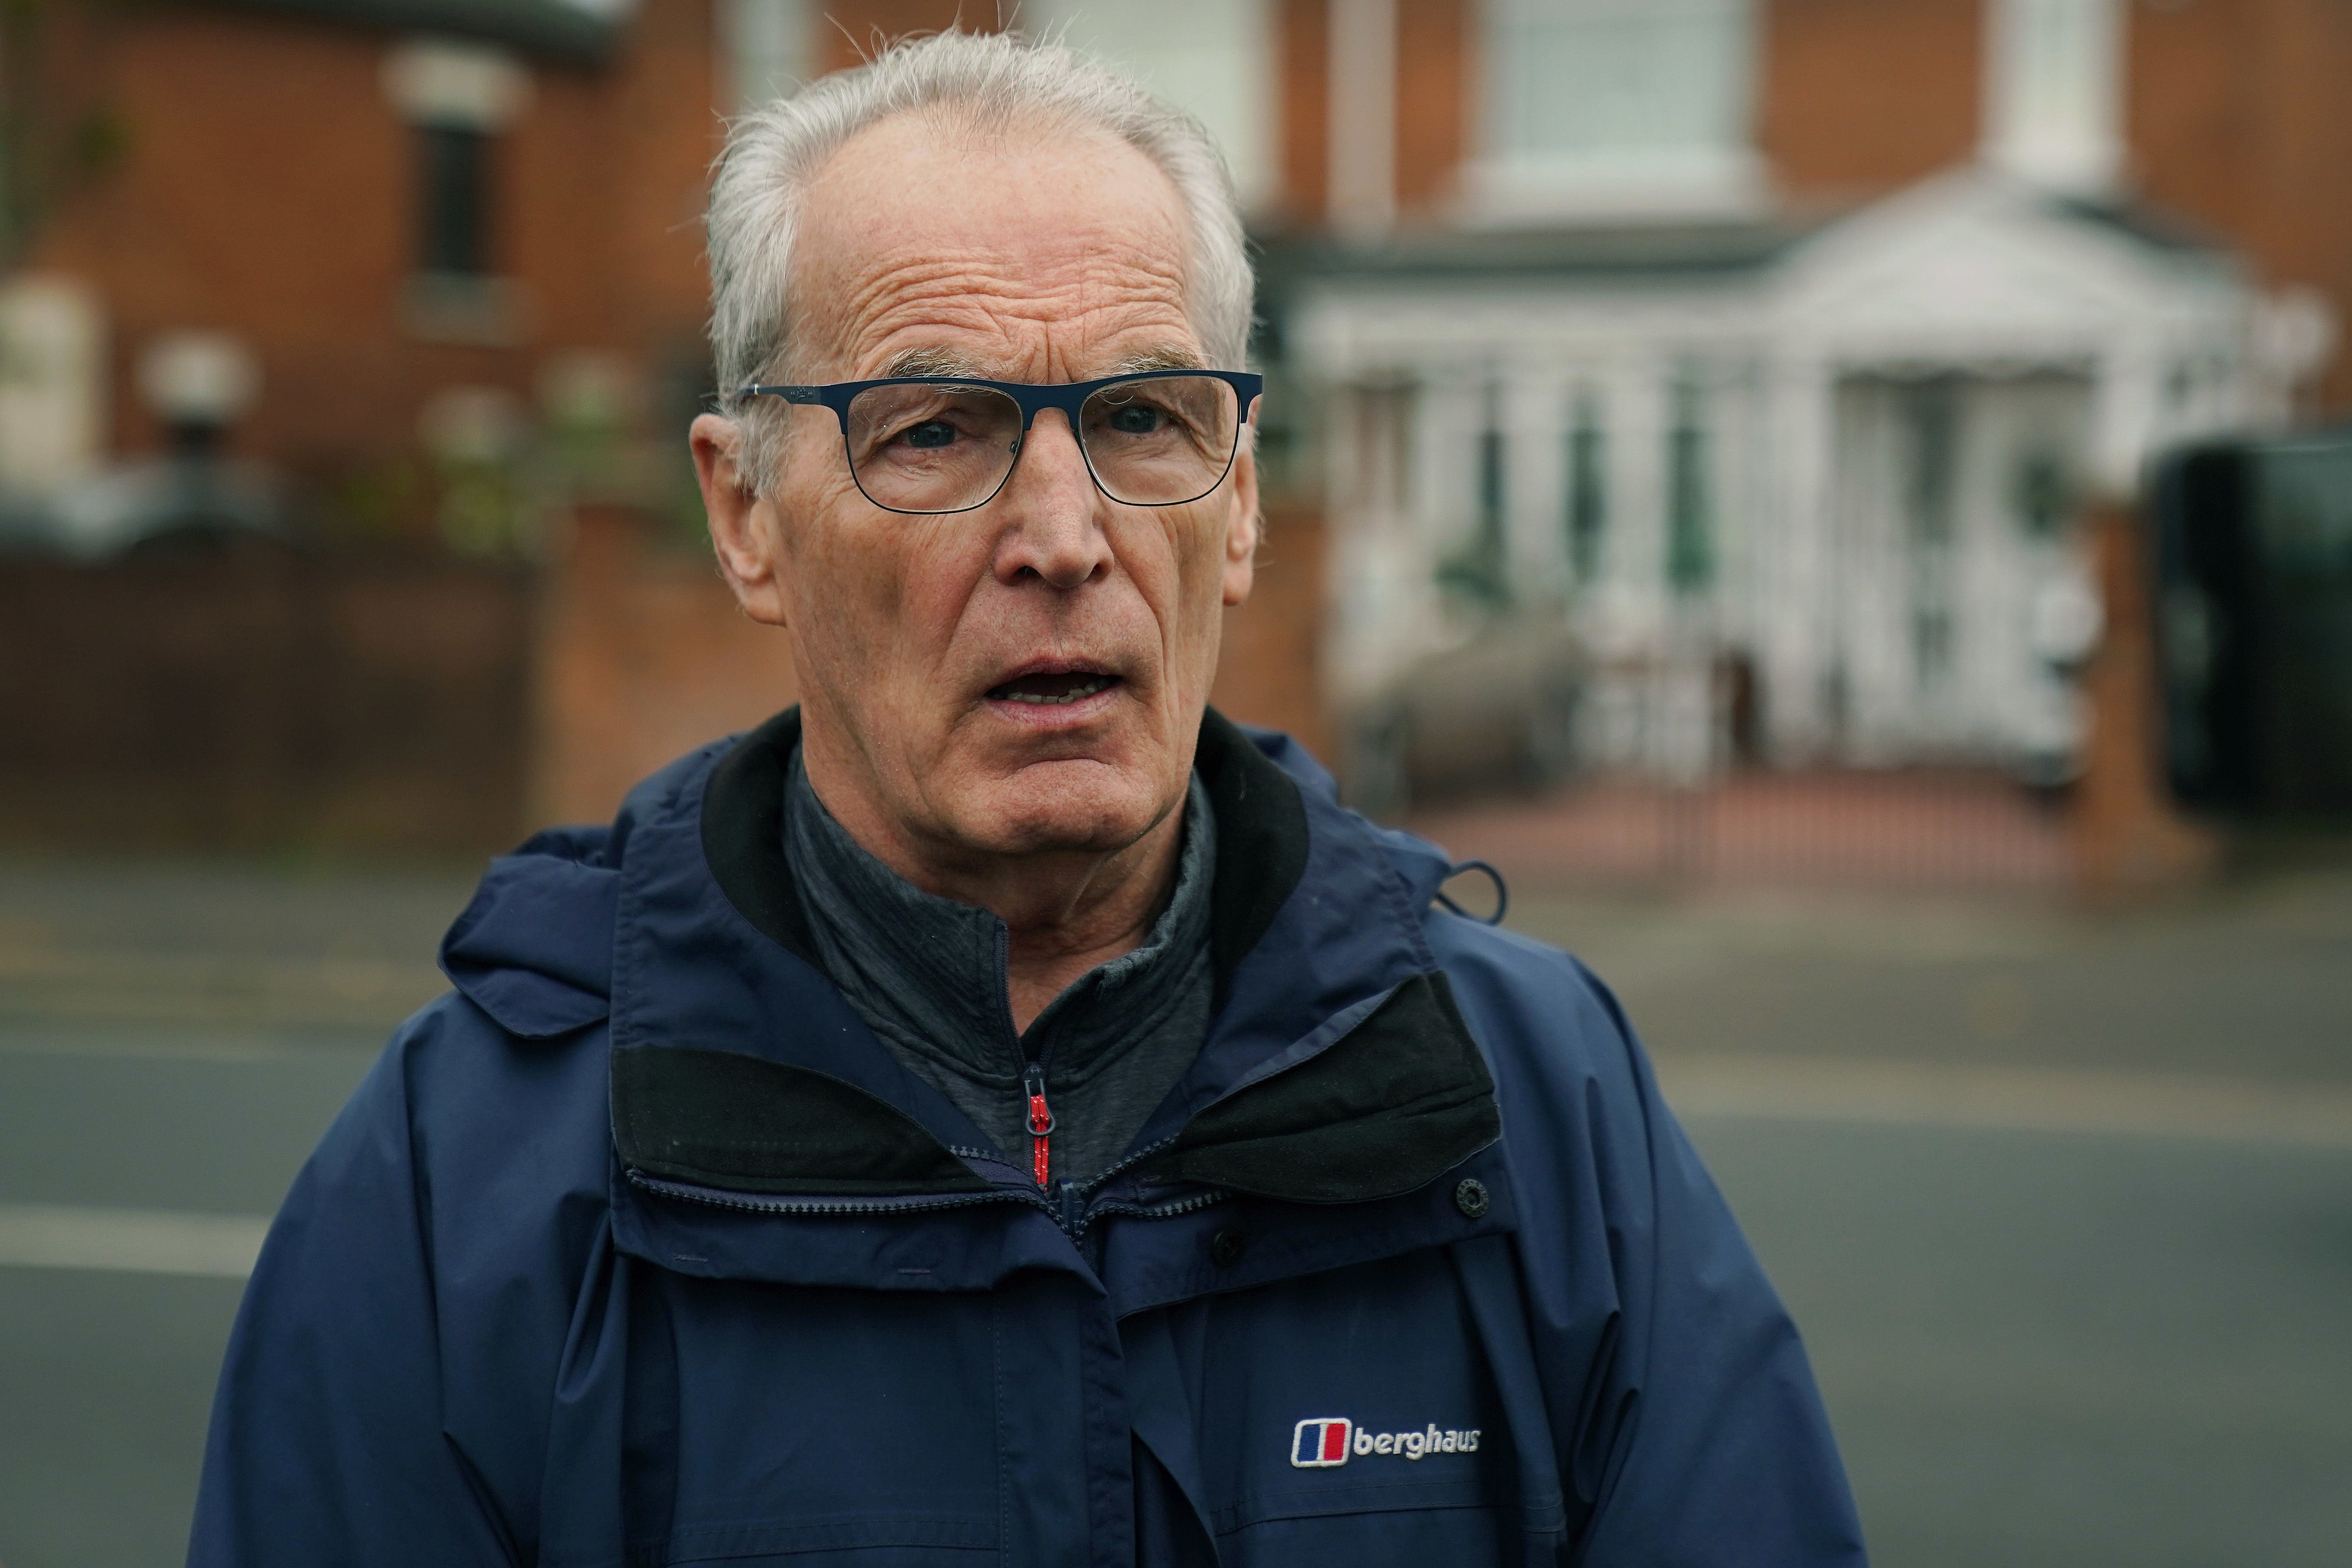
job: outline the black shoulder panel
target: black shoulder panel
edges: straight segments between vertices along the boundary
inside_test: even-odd
[[[699,827],[706,861],[725,897],[753,926],[794,954],[817,964],[807,919],[784,849],[783,816],[786,771],[800,738],[800,711],[797,705],[775,716],[747,735],[715,765],[706,786]]]
[[[1215,1008],[1222,1008],[1234,970],[1264,934],[1305,873],[1308,848],[1307,816],[1297,784],[1261,752],[1237,727],[1213,708],[1204,711],[1194,763],[1215,813],[1217,850],[1212,897],[1212,958]]]
[[[1213,1104],[1190,1121],[1160,1167],[1165,1174],[1281,1200],[1307,1203],[1364,1202],[1413,1192],[1499,1138],[1501,1127],[1490,1074],[1455,1007],[1445,974],[1434,972],[1406,982],[1362,1024],[1312,1058]]]
[[[991,1190],[989,1185],[912,1119],[873,1095],[824,1073],[736,1053],[681,1047],[633,1047],[613,1051],[612,1100],[615,1145],[624,1165],[670,1179],[751,1193],[868,1195]]]

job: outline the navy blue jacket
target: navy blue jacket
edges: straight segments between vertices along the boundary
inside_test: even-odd
[[[1799,1340],[1602,986],[1564,953],[1433,908],[1445,858],[1341,809],[1323,772],[1290,741],[1206,719],[1197,763],[1219,816],[1212,947],[1218,997],[1205,1048],[1119,1165],[1094,1183],[1048,1190],[884,1049],[816,967],[778,825],[794,712],[697,752],[639,786],[610,829],[558,829],[496,863],[443,947],[455,990],[404,1025],[298,1179],[263,1251],[226,1352],[190,1560],[217,1565],[1046,1564],[1858,1564],[1859,1527]]]

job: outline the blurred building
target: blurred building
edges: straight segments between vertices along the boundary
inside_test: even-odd
[[[2352,210],[2331,199],[2352,156],[2352,9],[2326,0],[1026,0],[1016,23],[1097,54],[1197,113],[1226,148],[1263,249],[1261,462],[1273,508],[1256,600],[1232,618],[1219,702],[1328,740],[1360,782],[1405,772],[1415,741],[1477,771],[1603,766],[1692,778],[1742,754],[1777,763],[1983,761],[2063,777],[2082,739],[2073,673],[2101,614],[2074,518],[2088,499],[2129,495],[2149,454],[2178,440],[2332,415],[2352,402],[2333,323],[2352,303]],[[914,30],[1001,22],[987,0],[21,0],[0,58],[0,519],[92,561],[139,537],[142,518],[194,506],[322,548],[400,543],[498,572],[507,629],[436,644],[435,589],[352,587],[344,620],[273,642],[231,636],[250,665],[307,665],[276,764],[223,757],[224,778],[323,767],[320,733],[422,737],[489,647],[511,691],[436,750],[417,739],[402,777],[441,776],[500,726],[514,735],[478,819],[595,815],[625,778],[789,691],[769,638],[754,658],[703,563],[643,553],[667,510],[692,531],[681,428],[708,389],[698,213],[725,116]],[[0,784],[63,798],[101,752],[173,788],[186,752],[152,736],[264,730],[197,717],[201,607],[166,648],[120,605],[186,603],[193,589],[0,566],[46,641],[79,637],[56,668],[124,668],[0,712]],[[95,711],[117,713],[117,739],[24,762]],[[320,647],[363,648],[373,709]],[[384,773],[363,746],[334,767]],[[295,575],[269,593],[321,603]]]
[[[250,384],[219,414],[230,452],[280,474],[322,532],[368,537],[430,530],[463,550],[509,521],[462,481],[543,424],[589,422],[624,435],[668,377],[699,392],[698,336],[704,303],[696,220],[702,171],[716,146],[709,21],[697,0],[652,5],[628,19],[551,0],[261,0],[120,6],[39,0],[49,86],[21,112],[20,141],[99,141],[106,153],[64,172],[24,237],[0,315],[23,363],[6,392],[12,437],[0,440],[0,490],[55,496],[125,458],[168,448],[176,412],[158,396],[156,362],[200,333]]]
[[[29,0],[8,8],[0,91],[0,837],[68,843],[470,848],[504,843],[541,813],[550,756],[571,756],[550,689],[574,687],[562,637],[571,514],[582,503],[621,503],[645,517],[688,509],[683,426],[708,389],[698,214],[725,75],[703,0],[664,0],[632,10],[546,0]],[[790,698],[790,662],[753,657],[707,687],[737,700],[709,725],[672,752]]]
[[[1695,777],[1740,752],[1783,763],[1985,762],[2057,780],[2075,767],[2085,728],[2072,674],[2098,632],[2098,605],[2075,518],[2088,499],[2131,496],[2154,453],[2222,429],[2283,425],[2326,376],[2335,292],[2352,282],[2352,251],[2329,205],[2286,196],[2352,136],[2305,50],[2352,62],[2352,17],[2323,7],[2205,0],[2159,6],[2113,0],[1922,0],[1897,6],[1792,0],[1508,0],[1442,9],[1338,0],[1324,13],[1328,110],[1319,239],[1276,257],[1285,361],[1321,398],[1334,562],[1330,685],[1376,749],[1393,731],[1394,693],[1437,650],[1559,623],[1573,632],[1589,673],[1553,752],[1583,763]]]
[[[222,413],[230,452],[283,473],[324,532],[378,534],[438,524],[461,549],[500,521],[449,483],[546,422],[589,421],[624,430],[667,375],[694,377],[704,287],[694,218],[714,138],[711,31],[697,0],[653,5],[627,21],[553,0],[262,0],[121,6],[45,0],[51,73],[71,89],[48,92],[53,136],[102,136],[110,153],[59,188],[21,260],[5,310],[14,339],[53,345],[9,389],[14,419],[48,431],[44,440],[0,443],[0,487],[53,494],[126,457],[168,449],[175,413],[158,402],[152,360],[195,333],[247,363],[249,393]]]
[[[1688,778],[1740,755],[1780,763],[1987,762],[2055,781],[2077,765],[2085,723],[2074,679],[2101,617],[2077,514],[2093,500],[2133,498],[2150,457],[2182,441],[2326,415],[2352,402],[2333,323],[2352,303],[2352,216],[2324,195],[2352,164],[2352,12],[2310,0],[1234,0],[1176,7],[1139,0],[1047,0],[1021,6],[1018,24],[1098,54],[1197,112],[1225,145],[1265,247],[1263,357],[1275,378],[1260,436],[1271,479],[1321,514],[1328,584],[1316,682],[1353,738],[1358,778],[1399,772],[1405,731],[1446,721],[1440,750],[1481,757],[1472,710],[1489,702],[1532,766],[1602,765]],[[845,63],[883,36],[976,19],[952,0],[735,0],[736,58],[749,90]],[[1563,663],[1580,668],[1572,700],[1559,700]]]

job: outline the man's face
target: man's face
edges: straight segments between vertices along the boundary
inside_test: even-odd
[[[1041,413],[1005,488],[978,510],[929,517],[884,511],[856,488],[830,411],[794,408],[772,493],[729,519],[716,442],[697,432],[721,558],[747,611],[789,627],[800,675],[810,763],[831,805],[928,858],[1126,849],[1181,804],[1217,658],[1222,608],[1247,595],[1256,523],[1255,476],[1246,449],[1218,489],[1187,506],[1128,507],[1097,489],[1061,413]],[[835,155],[806,192],[795,264],[797,379],[818,382],[941,372],[1037,384],[1087,380],[1150,363],[1208,365],[1183,307],[1189,230],[1178,193],[1145,156],[1107,135],[1031,127],[983,133],[913,113],[868,128]]]

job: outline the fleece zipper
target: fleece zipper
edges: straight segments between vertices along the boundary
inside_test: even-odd
[[[1031,1059],[1024,1066],[1023,1083],[1027,1103],[1026,1125],[1033,1141],[1033,1177],[1042,1192],[1048,1188],[1050,1171],[1050,1137],[1055,1122],[1046,1097],[1045,1068],[1041,1060]]]

